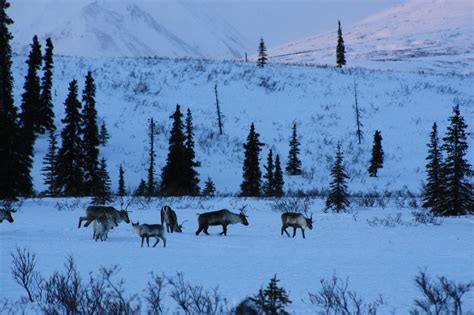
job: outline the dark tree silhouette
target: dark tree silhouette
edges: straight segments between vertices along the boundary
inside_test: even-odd
[[[265,181],[263,187],[263,192],[265,196],[270,197],[274,195],[275,187],[274,177],[274,173],[273,154],[271,148],[270,150],[267,159],[267,163],[264,167],[266,172],[265,173],[263,177],[264,177]]]
[[[149,139],[149,163],[147,180],[146,191],[146,195],[150,197],[154,195],[156,191],[155,172],[155,155],[154,142],[156,126],[154,121],[152,117],[149,121],[148,135]]]
[[[219,98],[218,97],[217,83],[216,82],[214,89],[215,93],[216,105],[217,121],[219,130],[219,134],[222,135],[223,133],[223,123],[221,111]]]
[[[137,196],[145,196],[146,192],[146,183],[144,179],[141,179],[139,184],[136,190],[134,195]]]
[[[210,197],[215,196],[216,192],[215,184],[214,183],[210,177],[209,176],[205,183],[204,189],[202,191],[202,195],[204,196],[208,196]]]
[[[355,104],[356,124],[356,135],[358,139],[358,144],[362,144],[361,143],[363,137],[363,133],[362,129],[363,125],[361,122],[360,110],[359,109],[357,94],[357,86],[355,82],[354,83],[354,92]]]
[[[252,122],[250,129],[249,134],[247,138],[247,143],[243,145],[244,149],[243,177],[243,181],[240,187],[242,196],[259,196],[261,187],[261,173],[259,165],[259,154],[263,145],[259,139],[259,134],[255,131],[255,127]]]
[[[369,168],[368,169],[369,175],[372,177],[377,177],[378,168],[379,169],[383,167],[384,157],[384,153],[382,147],[381,140],[382,142],[382,137],[380,131],[376,130],[374,134],[373,141],[372,155]]]
[[[441,203],[441,200],[444,194],[443,189],[443,181],[441,169],[442,165],[442,158],[439,143],[438,133],[437,128],[437,124],[433,122],[432,131],[430,137],[430,141],[428,145],[428,152],[426,168],[427,177],[423,197],[423,202],[422,206],[426,208],[431,208],[435,207]]]
[[[444,193],[440,204],[431,210],[437,215],[449,216],[456,215],[463,215],[474,212],[474,201],[473,188],[471,182],[473,172],[470,164],[466,157],[468,146],[467,138],[470,134],[466,130],[468,126],[465,122],[463,117],[460,113],[459,105],[453,106],[453,113],[449,120],[449,125],[445,137],[443,137],[443,142],[442,149],[445,154],[445,160],[442,167],[443,180],[444,182],[443,189]]]
[[[187,111],[185,123],[185,141],[186,157],[187,155],[185,178],[187,185],[187,194],[192,195],[199,195],[199,182],[198,173],[195,168],[200,166],[200,162],[196,161],[194,146],[194,129],[192,119],[192,114],[190,109],[188,107]]]
[[[105,158],[102,158],[99,164],[98,181],[96,189],[94,190],[95,194],[93,197],[92,202],[94,204],[98,204],[103,205],[112,202],[111,183],[107,168],[106,162]]]
[[[290,141],[290,147],[286,169],[287,173],[290,175],[301,175],[302,172],[301,167],[301,161],[298,156],[300,151],[299,147],[300,145],[297,134],[297,130],[296,123],[294,123],[293,126],[292,131],[292,135]]]
[[[332,179],[330,186],[330,191],[326,201],[326,210],[332,209],[334,213],[335,212],[340,212],[345,210],[349,204],[346,181],[349,177],[347,175],[343,165],[343,154],[340,147],[338,143],[336,152],[335,161],[331,171],[331,175]]]
[[[120,165],[119,170],[119,175],[118,188],[118,192],[117,192],[119,197],[124,197],[126,194],[125,181],[124,174],[124,170],[122,166],[123,165]]]
[[[41,101],[40,116],[40,123],[41,127],[47,130],[55,130],[54,119],[55,116],[53,111],[52,92],[53,68],[53,51],[54,47],[51,38],[47,38],[46,43],[46,49],[44,57],[43,76],[41,80],[41,93],[40,97]]]
[[[44,158],[43,163],[42,173],[44,177],[44,183],[47,187],[46,193],[50,196],[57,196],[60,191],[57,178],[58,170],[57,171],[58,150],[57,139],[54,131],[50,130],[49,134],[48,147],[47,153]]]
[[[277,283],[281,280],[278,280],[275,274],[265,289],[260,289],[257,295],[251,298],[260,308],[266,315],[281,315],[290,314],[285,310],[285,306],[292,303],[286,291],[283,287],[279,287]]]
[[[105,146],[110,138],[105,122],[106,121],[102,121],[102,123],[100,127],[99,136],[99,143],[101,146]]]
[[[277,154],[275,160],[274,184],[274,190],[273,195],[279,197],[283,196],[284,194],[284,189],[283,191],[284,185],[283,174],[282,170],[281,165],[279,154]]]
[[[342,34],[341,25],[340,21],[338,21],[338,35],[336,51],[336,59],[337,67],[341,68],[344,65],[346,65],[345,53],[345,49],[344,42]]]
[[[258,49],[258,51],[257,66],[263,68],[267,63],[268,57],[267,59],[266,47],[263,38],[261,38],[260,41]]]

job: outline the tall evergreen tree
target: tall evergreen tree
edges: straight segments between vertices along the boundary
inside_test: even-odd
[[[169,195],[175,195],[175,196],[191,194],[193,192],[187,191],[189,182],[186,177],[189,173],[189,155],[185,143],[186,137],[184,133],[184,125],[182,120],[183,116],[180,109],[180,105],[177,105],[174,114],[169,118],[173,119],[173,124],[169,140],[168,154],[166,164],[162,170],[162,180],[160,190],[162,194]]]
[[[103,205],[112,202],[111,189],[111,183],[109,175],[107,170],[107,166],[105,158],[102,158],[99,163],[98,178],[98,183],[97,187],[94,192],[94,195],[92,201],[93,204],[98,204]]]
[[[380,131],[376,130],[374,134],[373,141],[372,155],[369,168],[368,169],[369,175],[372,177],[377,177],[378,168],[379,169],[383,167],[384,155],[381,142],[382,141],[382,137]]]
[[[286,291],[283,287],[279,287],[277,283],[281,280],[278,280],[275,274],[265,289],[260,289],[257,295],[251,298],[263,311],[265,315],[283,315],[290,314],[285,310],[285,306],[292,303]]]
[[[259,196],[261,192],[261,173],[259,165],[259,154],[263,145],[259,139],[259,134],[255,131],[255,127],[252,122],[250,129],[249,134],[247,138],[247,143],[243,144],[244,150],[243,177],[243,181],[240,186],[242,196]]]
[[[283,196],[284,194],[284,183],[283,174],[281,166],[279,154],[277,154],[275,160],[274,184],[274,190],[273,195],[279,197]]]
[[[187,156],[185,178],[187,188],[186,189],[188,193],[186,194],[195,195],[199,195],[199,183],[198,172],[194,169],[200,166],[200,162],[196,161],[195,155],[194,144],[194,129],[192,121],[192,114],[190,109],[188,107],[187,111],[185,123],[185,128],[186,132],[185,137],[185,145]]]
[[[84,194],[89,195],[95,195],[94,191],[99,184],[98,180],[99,174],[99,138],[97,121],[96,100],[95,102],[96,88],[91,72],[89,71],[86,76],[85,82],[85,86],[82,97],[83,102],[82,117],[81,122],[82,146],[83,160],[81,164],[83,168],[85,189]]]
[[[136,190],[134,195],[137,196],[145,196],[146,192],[146,183],[144,179],[141,179],[139,184]]]
[[[68,96],[65,101],[66,117],[62,120],[64,127],[61,133],[62,145],[58,153],[58,182],[64,194],[68,196],[78,196],[82,195],[84,191],[83,187],[82,156],[82,141],[80,135],[80,129],[81,116],[80,114],[81,104],[78,98],[78,91],[77,80],[70,81]]]
[[[441,200],[443,196],[443,180],[441,171],[442,161],[441,150],[440,152],[438,133],[437,128],[437,124],[433,122],[432,131],[430,137],[430,141],[428,145],[428,155],[426,159],[427,160],[426,169],[427,176],[423,199],[423,207],[428,208],[434,208],[441,204]]]
[[[267,63],[268,57],[267,59],[266,47],[263,38],[261,38],[260,41],[258,49],[258,51],[257,66],[263,68]]]
[[[13,99],[13,78],[11,70],[12,60],[11,61],[12,52],[10,42],[13,37],[9,30],[9,25],[13,24],[13,20],[8,16],[6,11],[10,6],[9,2],[5,0],[0,0],[0,140],[0,199],[13,200],[20,194],[21,177],[26,175],[29,176],[29,168],[21,151],[20,146],[22,139],[18,122],[18,114]]]
[[[205,181],[205,186],[203,190],[202,191],[202,195],[210,197],[215,196],[216,192],[215,184],[214,183],[210,177],[209,176],[206,182]]]
[[[119,169],[119,173],[118,190],[118,195],[119,197],[123,197],[126,195],[125,182],[124,175],[124,171],[122,165],[120,165]]]
[[[43,133],[44,129],[41,124],[41,98],[40,79],[38,75],[38,70],[40,69],[42,61],[41,46],[36,35],[35,34],[27,61],[28,69],[24,84],[24,91],[22,95],[21,112],[20,117],[22,125],[24,139],[34,144],[35,137],[35,133]]]
[[[345,52],[345,47],[343,38],[342,34],[341,25],[340,21],[338,21],[338,35],[336,51],[336,59],[337,67],[341,68],[344,65],[346,65]]]
[[[217,121],[219,130],[219,134],[222,135],[223,133],[223,124],[221,111],[219,98],[218,97],[217,83],[216,82],[214,89],[215,93],[216,105]]]
[[[300,151],[299,147],[300,145],[297,135],[297,130],[296,123],[293,124],[292,132],[292,136],[290,140],[290,147],[286,169],[287,173],[290,175],[299,175],[302,173],[301,166],[301,161],[298,156]]]
[[[440,204],[432,209],[435,214],[447,216],[456,215],[462,215],[474,212],[474,199],[473,188],[471,183],[473,172],[470,164],[466,157],[468,146],[467,137],[469,133],[465,131],[468,127],[460,113],[459,105],[453,106],[453,113],[449,120],[449,124],[446,135],[443,139],[442,149],[445,154],[445,160],[443,164],[442,171],[444,183],[443,188],[444,193]]]
[[[326,209],[331,209],[335,212],[339,212],[344,211],[349,204],[346,181],[349,177],[347,175],[343,165],[343,154],[340,147],[338,143],[336,152],[335,161],[331,171],[332,180],[330,186],[330,191],[326,201]]]
[[[44,57],[43,76],[41,80],[41,91],[40,98],[41,102],[40,113],[40,125],[43,131],[44,129],[49,130],[55,130],[54,119],[53,104],[52,99],[53,61],[53,51],[54,47],[51,38],[47,38],[46,43],[46,49]]]
[[[263,192],[265,196],[270,197],[274,195],[275,187],[274,174],[273,153],[271,149],[270,150],[267,159],[267,164],[268,165],[264,166],[266,172],[264,176],[265,181],[263,187]]]
[[[358,139],[358,144],[362,144],[361,143],[363,137],[363,133],[362,129],[363,125],[361,121],[359,106],[358,107],[357,88],[355,81],[354,83],[354,90],[355,104],[356,124],[356,135]]]
[[[44,181],[43,181],[47,188],[47,194],[50,196],[57,196],[60,191],[57,178],[58,174],[57,166],[58,158],[58,150],[57,139],[54,131],[50,130],[49,134],[48,147],[47,153],[44,158],[43,163],[42,173],[44,177]]]
[[[149,128],[148,132],[149,140],[149,163],[147,180],[146,191],[146,195],[150,197],[154,195],[156,191],[155,170],[155,156],[154,141],[155,135],[156,129],[155,131],[156,126],[154,121],[152,117],[149,121]]]
[[[105,146],[110,138],[105,122],[106,121],[102,121],[102,123],[100,127],[99,136],[99,143],[101,146]]]

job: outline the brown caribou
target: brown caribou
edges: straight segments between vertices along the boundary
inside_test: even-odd
[[[130,223],[127,210],[117,210],[113,207],[109,206],[88,206],[86,210],[86,216],[79,218],[78,228],[80,228],[82,221],[88,221],[84,224],[84,228],[88,226],[95,220],[99,218],[104,218],[108,220],[112,220],[117,226],[121,221],[127,222],[125,223]]]
[[[286,212],[281,215],[282,224],[281,231],[281,236],[285,232],[289,238],[290,236],[286,229],[288,227],[293,227],[293,238],[295,237],[297,228],[300,228],[302,232],[302,237],[305,238],[305,234],[304,230],[306,227],[312,231],[313,225],[312,214],[310,218],[305,217],[302,213],[290,212]]]
[[[178,224],[178,221],[176,213],[171,207],[167,206],[163,206],[161,209],[161,224],[165,226],[166,226],[166,231],[169,233],[177,232],[181,233],[183,229],[183,225],[187,220],[184,221],[180,224]]]
[[[234,213],[226,209],[199,214],[198,221],[199,227],[195,234],[199,235],[202,230],[207,235],[209,235],[208,230],[209,226],[222,225],[223,231],[219,234],[226,236],[227,234],[227,226],[230,224],[234,224],[241,223],[246,226],[250,225],[249,224],[247,218],[244,211],[245,206],[240,209],[240,214]]]

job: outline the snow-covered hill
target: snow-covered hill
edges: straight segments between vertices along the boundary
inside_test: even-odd
[[[171,122],[169,118],[177,103],[192,110],[196,132],[197,159],[203,163],[199,170],[201,185],[208,176],[215,180],[219,192],[237,193],[242,177],[243,143],[246,139],[251,122],[255,122],[256,128],[265,144],[261,155],[263,163],[270,147],[281,155],[282,162],[286,163],[292,123],[296,121],[301,139],[301,154],[304,172],[303,176],[291,177],[285,176],[285,189],[297,190],[326,189],[329,183],[329,173],[337,142],[341,141],[350,178],[350,191],[391,190],[407,188],[418,193],[425,175],[424,170],[427,143],[432,123],[437,121],[440,133],[444,134],[453,103],[458,100],[471,132],[469,159],[474,161],[474,97],[472,75],[441,75],[356,69],[339,70],[331,68],[273,65],[260,69],[252,63],[222,62],[185,59],[181,60],[120,58],[112,59],[96,59],[59,57],[55,60],[54,79],[54,97],[56,121],[60,130],[68,84],[73,78],[79,80],[82,86],[86,72],[92,70],[97,83],[97,98],[99,117],[107,122],[112,137],[109,144],[102,152],[108,160],[109,171],[116,187],[119,164],[125,164],[127,185],[134,188],[141,178],[146,178],[147,158],[147,120],[151,117],[158,121],[157,150],[158,170],[165,164]],[[381,130],[386,160],[378,178],[371,178],[366,174],[374,130]],[[35,189],[42,190],[41,162],[47,147],[46,136],[38,139],[33,173]],[[365,138],[361,146],[356,143],[353,87],[356,80]],[[24,56],[16,56],[14,60],[15,96],[19,103],[26,68]],[[216,81],[223,113],[225,136],[217,136],[214,90]]]
[[[469,0],[454,0],[450,1],[438,0],[427,1],[421,0],[409,0],[408,2],[371,16],[354,25],[345,25],[342,20],[343,33],[346,46],[348,65],[368,66],[378,68],[401,68],[442,71],[452,71],[470,73],[474,71],[473,63],[474,51],[474,11],[473,2]],[[335,51],[337,35],[337,23],[333,32],[319,35],[290,43],[270,50],[269,54],[273,62],[323,64],[335,64]]]
[[[15,36],[12,44],[15,52],[24,53],[29,49],[29,45],[34,34],[38,34],[42,38],[51,37],[56,47],[56,54],[77,56],[96,57],[107,56],[136,57],[153,56],[233,59],[243,56],[250,48],[254,49],[254,43],[249,44],[248,40],[214,11],[211,5],[201,2],[169,1],[95,0],[74,1],[54,0],[33,1],[29,0],[18,0],[13,3],[10,14],[15,22],[12,27],[12,32]]]

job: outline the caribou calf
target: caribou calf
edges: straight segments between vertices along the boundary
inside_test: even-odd
[[[141,247],[143,247],[144,240],[146,239],[148,248],[149,246],[149,238],[151,237],[155,237],[156,239],[156,243],[152,246],[154,247],[158,244],[160,239],[162,239],[164,243],[164,247],[166,247],[166,239],[164,235],[165,234],[165,230],[163,225],[159,224],[140,224],[139,222],[135,223],[132,222],[132,226],[135,231],[141,238]]]
[[[241,223],[246,226],[250,225],[249,224],[246,216],[242,209],[239,214],[234,213],[226,209],[216,211],[199,214],[198,221],[199,227],[195,234],[199,235],[202,230],[207,235],[209,235],[208,231],[208,227],[211,226],[222,225],[223,231],[219,234],[227,236],[227,226],[230,224],[234,224]]]
[[[121,221],[125,221],[126,223],[130,223],[127,210],[117,210],[110,206],[88,206],[86,210],[86,217],[80,217],[79,222],[78,228],[80,228],[82,221],[88,221],[84,224],[84,228],[88,226],[95,220],[99,218],[104,218],[108,220],[112,220],[117,226]]]
[[[2,223],[4,219],[5,220],[9,222],[9,223],[13,223],[14,221],[13,216],[12,218],[12,213],[16,212],[14,211],[16,210],[6,209],[0,209],[0,223]]]
[[[313,225],[312,214],[310,218],[306,218],[302,213],[286,212],[281,215],[282,224],[281,231],[281,236],[285,232],[289,238],[290,236],[286,229],[288,227],[293,227],[293,238],[295,237],[297,228],[300,228],[302,232],[302,237],[305,238],[305,234],[304,230],[306,227],[311,230],[312,230]]]
[[[166,226],[166,231],[169,233],[177,232],[181,233],[183,230],[183,225],[187,220],[184,221],[180,224],[178,224],[178,221],[176,213],[171,207],[167,206],[163,206],[161,209],[161,224]]]
[[[93,229],[94,227],[93,234],[93,238],[95,241],[99,240],[103,241],[107,240],[109,231],[118,225],[113,220],[105,218],[106,217],[100,217],[94,220],[94,222]]]

